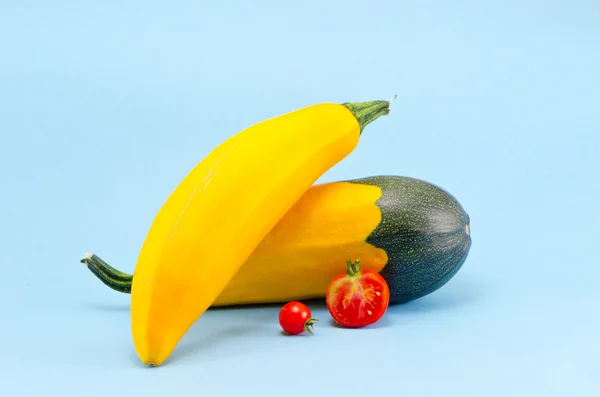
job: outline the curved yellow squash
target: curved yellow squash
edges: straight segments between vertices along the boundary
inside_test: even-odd
[[[382,195],[381,187],[345,182],[336,182],[313,186],[280,221],[263,240],[211,306],[224,306],[240,304],[265,303],[321,297],[333,277],[345,271],[345,259],[350,258],[362,258],[361,267],[380,272],[388,262],[386,251],[367,242],[368,236],[381,224],[382,214],[376,202]]]
[[[131,323],[134,346],[141,361],[150,366],[160,366],[170,355],[189,328],[214,302],[242,265],[271,230],[322,174],[349,154],[358,144],[362,128],[378,117],[389,112],[389,101],[377,101],[349,104],[318,104],[261,122],[235,135],[216,148],[191,171],[172,193],[158,213],[150,228],[138,258],[131,290]]]

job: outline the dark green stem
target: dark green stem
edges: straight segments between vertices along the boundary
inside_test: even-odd
[[[114,290],[124,293],[131,293],[131,288],[133,275],[122,272],[112,267],[102,260],[102,259],[95,255],[85,254],[87,255],[80,261],[86,265],[91,272],[106,285]]]
[[[349,109],[359,122],[360,128],[360,132],[362,132],[366,126],[381,116],[390,114],[390,101],[377,100],[379,101],[361,102],[348,102],[341,104]]]
[[[85,263],[87,264],[92,263],[96,263],[99,268],[105,273],[112,277],[113,279],[127,281],[131,281],[133,276],[132,275],[118,270],[114,268],[107,263],[95,254],[91,254],[87,253],[81,261],[81,263]]]

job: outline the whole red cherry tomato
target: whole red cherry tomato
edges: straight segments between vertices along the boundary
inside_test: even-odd
[[[335,276],[331,282],[326,292],[326,301],[328,309],[333,318],[338,324],[349,327],[360,327],[372,324],[379,320],[387,310],[390,297],[389,288],[384,278],[377,272],[370,270],[361,270],[359,266],[360,260],[353,263],[346,259],[347,273]]]
[[[318,319],[312,318],[310,309],[305,305],[296,301],[292,301],[283,306],[279,313],[279,322],[282,328],[289,334],[296,335],[306,331],[312,335],[312,330],[311,328]]]

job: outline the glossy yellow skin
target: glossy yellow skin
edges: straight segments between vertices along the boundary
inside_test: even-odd
[[[361,267],[379,272],[388,261],[386,252],[366,242],[367,238],[381,221],[381,212],[376,203],[382,193],[380,187],[346,182],[336,182],[313,186],[269,233],[215,301],[213,306],[275,302],[322,297],[334,275],[346,272],[346,259],[361,258]]]
[[[279,221],[322,174],[349,154],[357,146],[360,136],[360,126],[356,118],[346,107],[336,104],[318,104],[256,124],[225,141],[196,166],[177,187],[157,214],[141,250],[135,270],[131,293],[131,308],[132,334],[136,352],[143,363],[153,366],[160,365],[168,358],[190,326],[209,308],[263,239]]]

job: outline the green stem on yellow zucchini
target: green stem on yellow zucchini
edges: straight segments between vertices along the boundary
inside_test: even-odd
[[[86,264],[87,268],[101,281],[106,285],[112,289],[124,293],[131,293],[131,288],[133,275],[119,271],[111,266],[96,255],[86,254],[80,262]]]
[[[94,254],[87,253],[81,261],[83,263],[87,263],[92,262],[96,263],[101,270],[116,280],[131,281],[133,276],[132,275],[118,270],[114,268],[107,263],[98,256]]]
[[[390,114],[390,101],[378,100],[380,101],[360,102],[348,102],[341,104],[349,109],[358,121],[360,126],[360,131],[361,133],[368,124],[374,121],[381,116]]]

